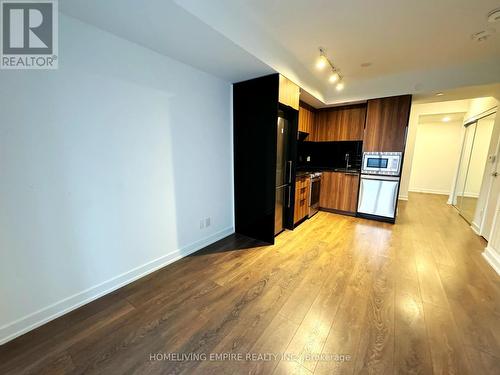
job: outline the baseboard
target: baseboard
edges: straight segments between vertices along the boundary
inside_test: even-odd
[[[408,201],[408,196],[406,196],[400,195],[398,198],[399,200]]]
[[[464,197],[473,198],[479,198],[479,193],[465,192],[463,195]]]
[[[490,265],[496,272],[500,277],[500,255],[492,248],[488,246],[487,246],[482,254],[483,256]]]
[[[476,224],[478,223],[472,222],[471,227],[473,231],[476,235],[481,236],[480,232],[480,228],[479,225]]]
[[[409,189],[409,192],[420,193],[434,194],[443,195],[449,195],[450,193],[449,191],[443,190],[424,189],[412,188],[414,189]]]
[[[80,292],[39,310],[17,320],[0,327],[0,346],[11,340],[59,317],[86,304],[118,289],[165,266],[201,249],[233,233],[235,228],[230,227],[220,231],[200,240],[133,269],[97,285]]]

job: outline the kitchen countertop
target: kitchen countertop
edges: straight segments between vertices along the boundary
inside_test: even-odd
[[[336,168],[309,168],[311,169],[304,170],[300,170],[300,169],[296,171],[296,177],[302,177],[309,174],[316,172],[330,172],[349,173],[353,173],[360,174],[360,169],[356,169]]]

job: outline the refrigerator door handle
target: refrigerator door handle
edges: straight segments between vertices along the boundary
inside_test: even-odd
[[[292,191],[290,184],[288,187],[288,197],[287,208],[290,208],[291,206],[291,189]]]
[[[292,180],[292,170],[293,162],[294,161],[290,160],[288,162],[289,169],[288,167],[289,171],[288,172],[289,174],[288,183],[291,184]]]

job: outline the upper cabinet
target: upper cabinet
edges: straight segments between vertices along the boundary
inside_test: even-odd
[[[281,75],[279,77],[279,102],[292,108],[299,110],[299,104],[300,90],[299,86],[294,83],[285,77]]]
[[[366,114],[366,104],[354,105],[319,110],[316,114],[315,126],[309,137],[310,141],[348,141],[363,140],[364,129]]]
[[[315,110],[307,104],[300,102],[298,122],[298,130],[306,133],[310,134],[312,133],[315,121]]]
[[[369,100],[368,103],[366,119],[366,125],[363,142],[363,148],[364,152],[403,152],[405,147],[407,129],[411,104],[411,95],[400,96]]]

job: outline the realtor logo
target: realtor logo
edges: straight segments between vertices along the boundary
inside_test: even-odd
[[[58,64],[58,20],[57,0],[34,0],[30,1],[14,0],[0,0],[0,8],[2,25],[1,30],[1,43],[0,68],[5,69],[58,69]]]

